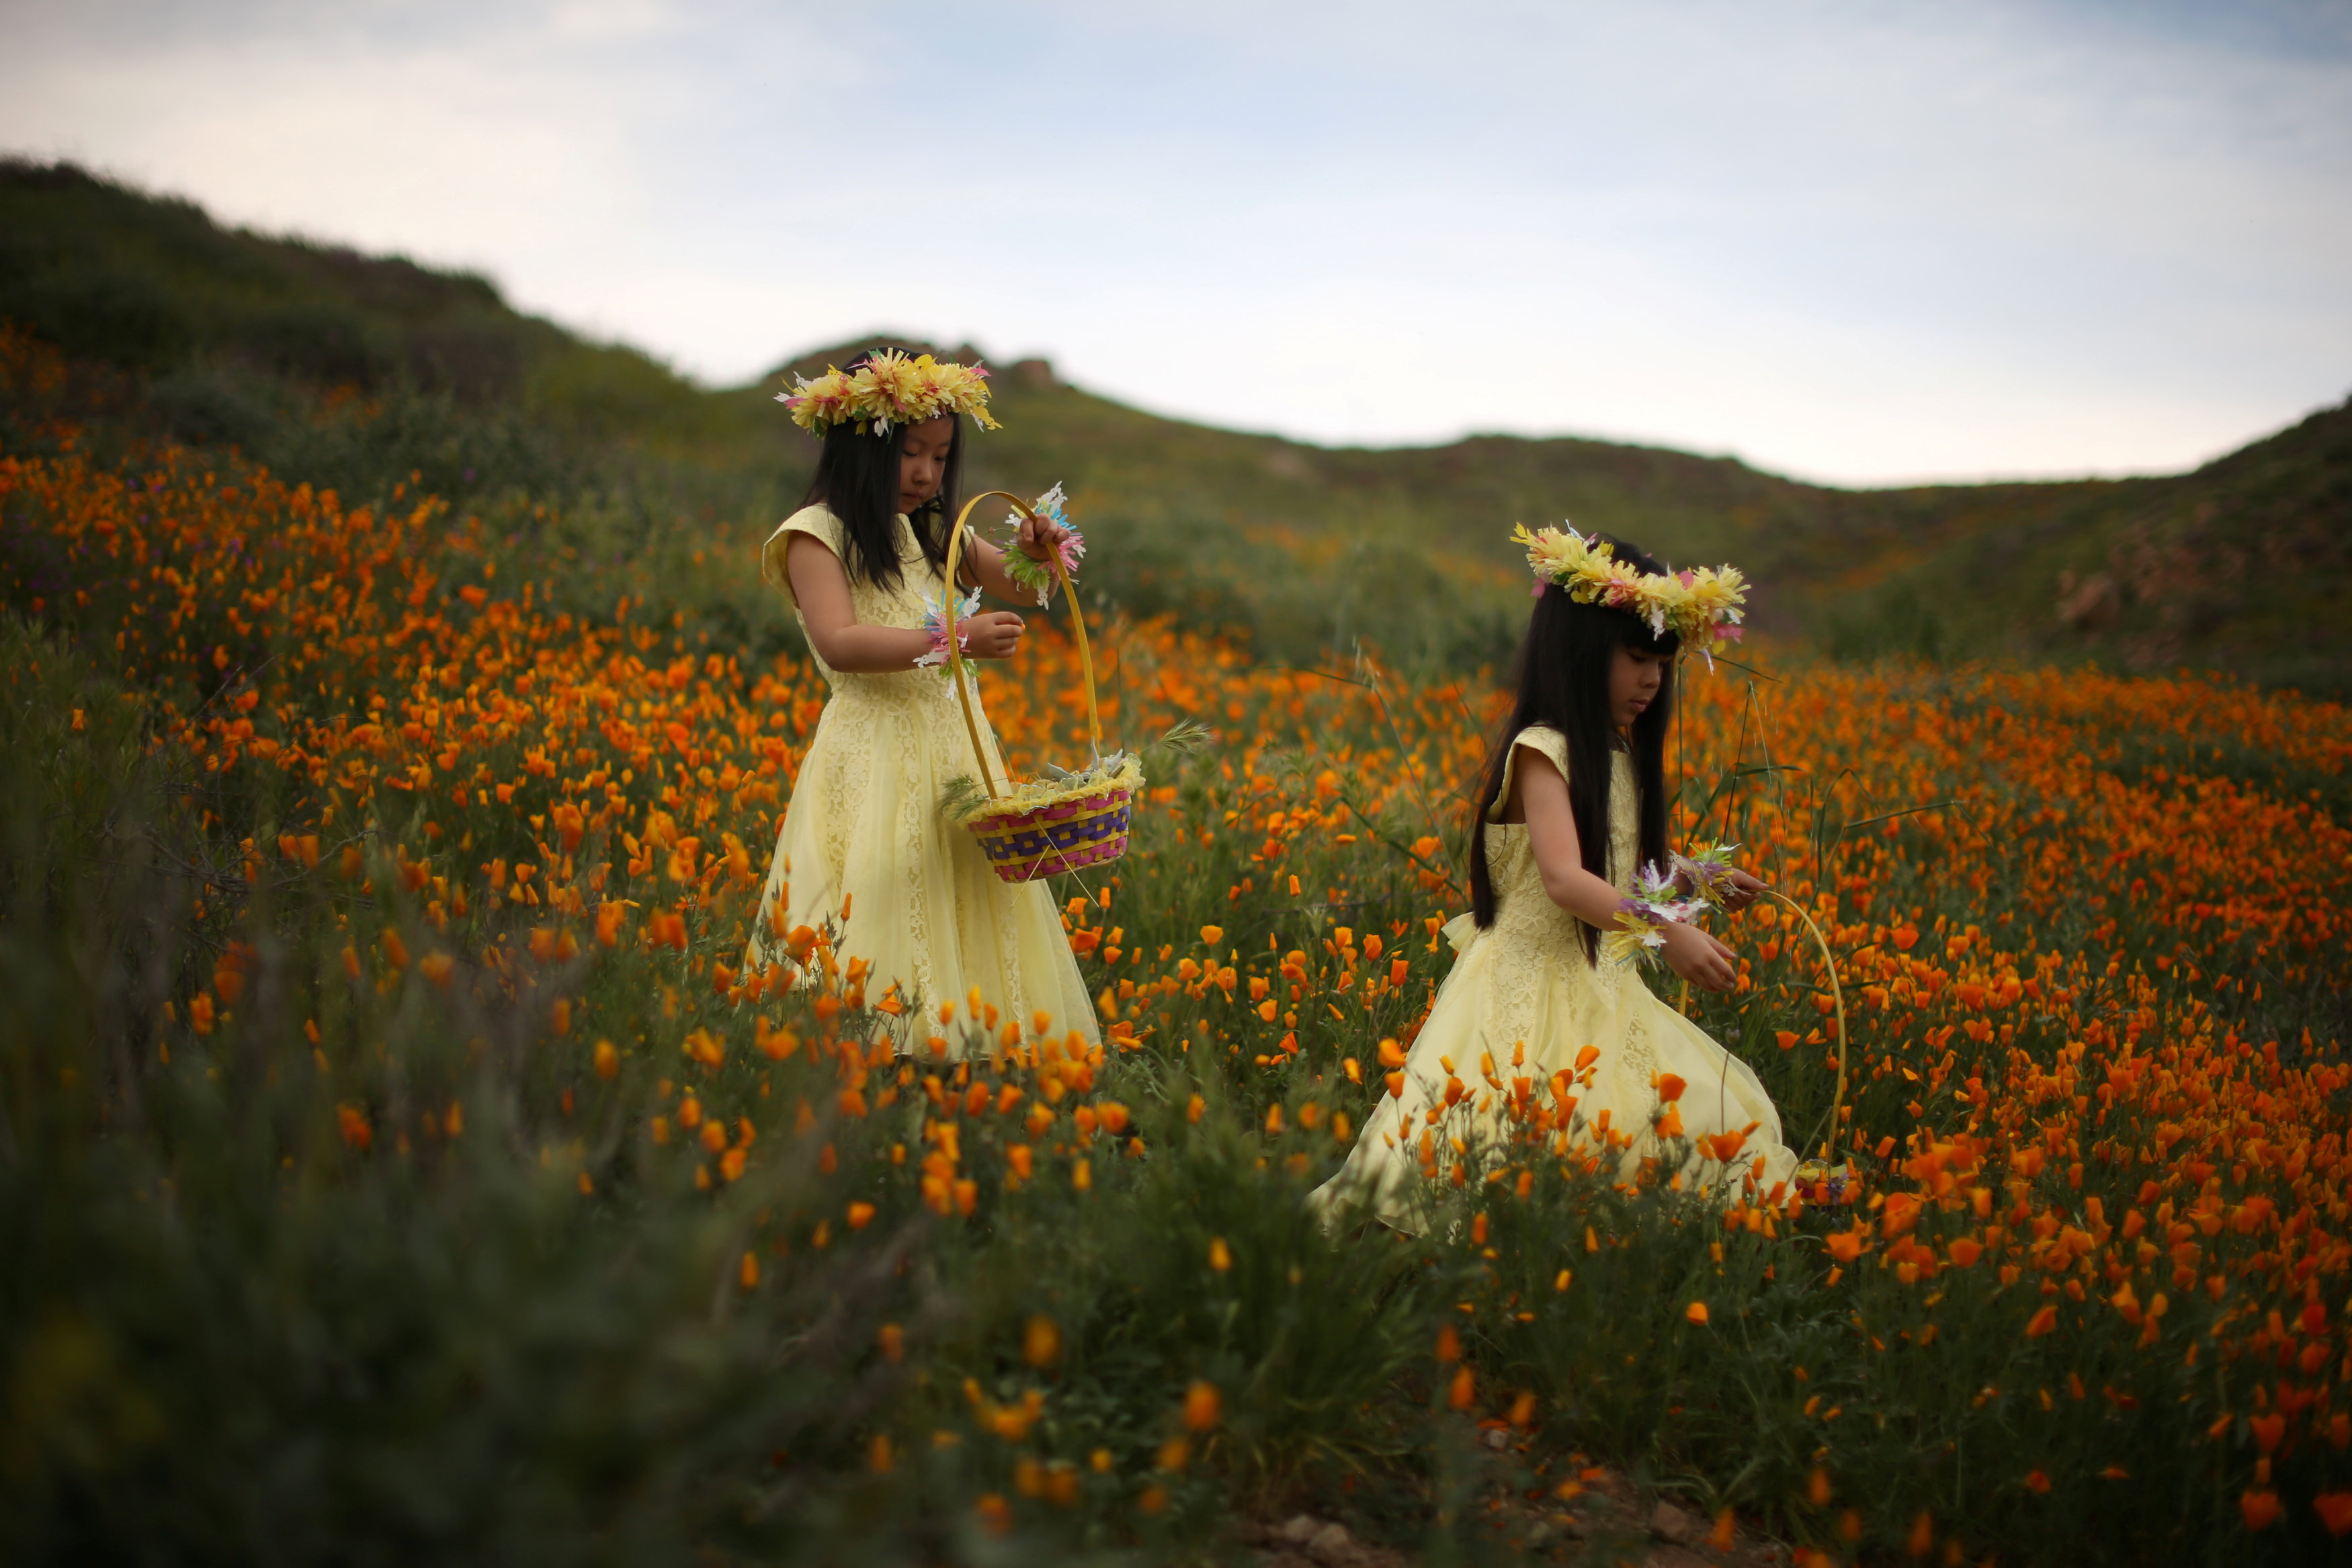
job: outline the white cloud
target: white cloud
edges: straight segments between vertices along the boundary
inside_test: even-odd
[[[76,155],[206,202],[224,216],[488,269],[525,305],[644,345],[710,379],[740,379],[802,348],[886,324],[1055,357],[1075,379],[1159,409],[1332,440],[1435,440],[1472,429],[1613,434],[1742,455],[1764,465],[1852,480],[2181,466],[2344,394],[2352,372],[2352,33],[2318,10],[2157,11],[2073,5],[1754,5],[1454,6],[1200,4],[1171,13],[1053,3],[948,8],[596,4],[191,12],[120,5],[41,16],[0,69],[0,143]]]

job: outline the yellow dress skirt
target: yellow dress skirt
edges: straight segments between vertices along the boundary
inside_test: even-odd
[[[782,825],[747,958],[756,967],[783,960],[783,937],[798,927],[836,926],[835,949],[842,961],[864,959],[869,1004],[895,994],[909,1021],[908,1046],[924,1038],[911,1020],[952,1001],[962,1016],[971,992],[1024,1027],[1042,1011],[1056,1031],[1078,1030],[1089,1043],[1099,1042],[1099,1026],[1046,883],[1007,884],[997,877],[969,833],[942,821],[938,809],[942,789],[953,777],[974,773],[971,745],[949,674],[930,667],[877,674],[838,673],[817,660],[831,693],[796,779]],[[892,591],[850,577],[854,613],[865,624],[919,630],[943,587],[942,572],[924,556],[905,516],[897,518],[902,580]],[[847,563],[843,524],[819,505],[789,517],[762,547],[762,575],[792,596],[784,559],[791,536],[807,533]],[[980,735],[995,778],[1005,777],[997,741],[982,716]],[[962,1030],[950,1031],[953,1053],[962,1055]]]
[[[1523,825],[1488,821],[1485,846],[1497,907],[1493,925],[1481,933],[1466,915],[1446,927],[1459,955],[1407,1057],[1401,1094],[1383,1094],[1341,1171],[1309,1198],[1332,1228],[1369,1219],[1419,1235],[1440,1192],[1423,1174],[1425,1166],[1454,1163],[1451,1136],[1469,1145],[1470,1180],[1489,1162],[1505,1159],[1509,1086],[1515,1078],[1529,1079],[1536,1105],[1552,1107],[1552,1074],[1580,1074],[1579,1056],[1593,1047],[1590,1081],[1576,1084],[1566,1147],[1601,1157],[1613,1179],[1633,1179],[1648,1159],[1660,1180],[1675,1175],[1655,1124],[1665,1113],[1658,1085],[1667,1074],[1685,1082],[1676,1112],[1689,1147],[1680,1171],[1686,1182],[1728,1194],[1754,1180],[1759,1197],[1793,1177],[1797,1159],[1783,1143],[1780,1119],[1754,1071],[1651,993],[1634,967],[1588,960],[1580,921],[1548,897]],[[1612,884],[1630,893],[1638,852],[1638,784],[1628,755],[1613,757],[1608,862]],[[1547,727],[1531,727],[1514,738],[1510,767],[1523,747],[1538,751],[1568,777],[1566,737]],[[1712,1156],[1707,1136],[1745,1132],[1728,1164]],[[1464,1085],[1463,1104],[1444,1110],[1448,1077]],[[1481,1067],[1489,1060],[1504,1091],[1491,1088]],[[1544,1135],[1547,1149],[1560,1147],[1554,1131]]]

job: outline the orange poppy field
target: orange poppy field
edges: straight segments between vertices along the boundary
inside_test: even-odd
[[[964,997],[914,1017],[818,930],[782,931],[792,964],[742,967],[777,829],[826,694],[804,659],[751,665],[688,618],[563,601],[520,542],[425,494],[369,509],[212,454],[89,443],[68,427],[0,463],[11,833],[5,1150],[17,1476],[32,1543],[235,1542],[257,1517],[289,1539],[751,1561],[1207,1560],[1234,1548],[1234,1521],[1316,1511],[1427,1561],[1610,1560],[1582,1511],[1603,1474],[1714,1521],[1713,1551],[1780,1541],[1801,1562],[2331,1562],[2352,1524],[2344,966],[2352,907],[2346,711],[2210,674],[1825,663],[1769,645],[1680,670],[1675,837],[1725,841],[1793,903],[1715,922],[1742,956],[1734,995],[1650,983],[1758,1069],[1796,1146],[1851,1176],[1780,1190],[1618,1174],[1522,1059],[1454,1062],[1420,1153],[1440,1219],[1426,1239],[1322,1235],[1304,1211],[1396,1072],[1452,957],[1438,927],[1465,908],[1465,800],[1503,708],[1492,680],[1408,680],[1369,653],[1300,671],[1160,622],[1093,626],[1105,730],[1134,748],[1190,720],[1213,736],[1189,756],[1154,747],[1126,857],[1052,884],[1107,1038]],[[1045,628],[980,686],[1016,776],[1084,746],[1075,645]],[[1500,1111],[1504,1145],[1465,1141],[1477,1112]],[[10,376],[56,373],[17,340]],[[1736,1172],[1737,1137],[1698,1152]]]

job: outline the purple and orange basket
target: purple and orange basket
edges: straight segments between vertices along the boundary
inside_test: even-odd
[[[1135,801],[1145,781],[1139,767],[1131,761],[1111,777],[1084,779],[1060,791],[1039,794],[1033,787],[1016,797],[1000,793],[982,747],[955,634],[953,586],[945,592],[944,627],[950,675],[960,700],[988,802],[961,820],[1001,880],[1020,883],[1117,861],[1128,848]],[[1101,733],[1090,652],[1076,598],[1058,557],[1049,564],[1070,610],[1084,683],[1090,741],[1099,758]],[[962,509],[950,536],[945,580],[954,584],[968,518],[980,501],[1000,496],[1026,517],[1036,515],[1025,502],[1007,492],[994,491],[974,497]]]

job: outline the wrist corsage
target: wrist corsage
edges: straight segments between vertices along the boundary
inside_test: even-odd
[[[945,668],[948,661],[949,641],[946,627],[946,607],[940,595],[929,595],[922,628],[930,638],[930,650],[914,661],[918,667]],[[955,617],[960,623],[979,612],[981,601],[979,591],[974,590],[956,600]],[[969,635],[960,625],[955,640],[958,652],[969,652]]]
[[[1616,917],[1616,928],[1606,934],[1601,946],[1603,959],[1620,965],[1638,959],[1654,962],[1655,953],[1664,946],[1664,929],[1669,924],[1685,923],[1709,907],[1704,898],[1682,896],[1675,877],[1653,862],[1638,871],[1633,894],[1621,899]]]
[[[1716,844],[1700,849],[1690,855],[1673,855],[1671,871],[1663,870],[1654,862],[1638,871],[1633,894],[1620,900],[1615,928],[1602,936],[1601,956],[1608,962],[1620,965],[1638,960],[1657,962],[1665,941],[1664,930],[1668,924],[1687,924],[1724,903],[1732,871],[1728,857],[1737,845]]]
[[[1738,844],[1718,843],[1696,848],[1688,854],[1676,853],[1671,858],[1676,883],[1712,908],[1727,907],[1728,896],[1733,890],[1731,855]]]
[[[1017,547],[1017,522],[1013,522],[1013,530],[1003,547],[1005,571],[1013,583],[1035,594],[1038,606],[1047,606],[1055,580],[1048,562],[1032,558]],[[1065,575],[1074,574],[1086,549],[1083,536],[1068,521],[1065,514],[1066,497],[1060,482],[1033,502],[1031,510],[1043,519],[1068,531],[1059,546],[1060,563]]]

